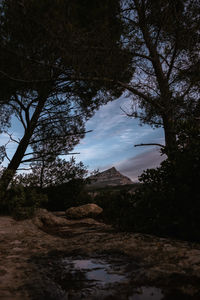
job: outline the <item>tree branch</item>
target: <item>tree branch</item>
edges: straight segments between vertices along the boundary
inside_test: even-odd
[[[0,73],[11,80],[14,81],[25,83],[37,83],[44,82],[48,82],[52,80],[51,78],[47,79],[33,80],[25,80],[18,78],[16,78],[12,76],[1,70],[0,69]]]
[[[177,51],[177,46],[175,45],[173,53],[169,67],[167,75],[167,80],[169,80],[173,67],[176,57]]]
[[[14,142],[19,144],[20,142],[16,140],[11,136],[13,135],[8,132],[6,130],[5,133],[9,136],[10,140]],[[9,142],[8,141],[8,143],[9,143]]]
[[[45,155],[43,155],[33,158],[35,157],[27,159],[26,160],[22,160],[21,163],[24,163],[36,161],[43,161],[46,156],[49,155],[45,153]],[[59,153],[59,156],[60,155],[72,155],[81,154],[77,152],[73,153],[69,153],[65,154],[60,153],[62,154]],[[58,154],[58,153],[54,153],[56,152],[52,153],[55,155],[58,155]]]
[[[138,144],[134,145],[134,147],[143,146],[158,146],[162,148],[166,147],[165,146],[161,144],[157,143],[149,143],[145,144],[141,143],[143,144]]]
[[[130,91],[134,94],[138,96],[148,103],[152,104],[151,105],[160,109],[164,109],[163,108],[158,102],[155,102],[155,99],[139,91],[133,87],[132,87],[129,85],[120,81],[117,81],[120,85]]]
[[[92,132],[92,130],[88,130],[88,131],[76,133],[65,134],[63,137],[69,136],[73,136],[85,134],[91,132]],[[45,138],[43,139],[42,139],[30,142],[29,145],[30,145],[40,142],[48,140]],[[52,136],[54,137],[49,137],[48,139],[52,140],[56,140],[54,139],[61,137],[59,136]]]
[[[5,156],[10,163],[11,160],[8,156],[5,150]]]

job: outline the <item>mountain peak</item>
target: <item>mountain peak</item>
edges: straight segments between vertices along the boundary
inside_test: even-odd
[[[94,176],[90,176],[91,181],[92,181],[90,185],[96,186],[98,187],[115,186],[133,184],[133,182],[127,177],[123,175],[113,166],[111,168],[99,173],[98,174]]]
[[[110,170],[117,171],[115,167],[114,166],[109,169],[107,170]]]

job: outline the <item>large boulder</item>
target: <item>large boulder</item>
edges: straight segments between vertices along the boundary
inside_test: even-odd
[[[54,214],[50,212],[45,209],[38,209],[35,216],[34,221],[34,222],[39,228],[46,227],[59,227],[66,226],[70,223],[69,222],[67,219],[60,217],[55,216]]]
[[[72,207],[66,210],[66,214],[67,218],[72,219],[77,219],[88,218],[92,217],[92,218],[97,216],[98,215],[102,213],[103,209],[97,205],[95,204],[88,204],[84,205],[76,207]]]

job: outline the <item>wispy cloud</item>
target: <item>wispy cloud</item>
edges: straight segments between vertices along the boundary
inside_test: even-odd
[[[159,166],[162,161],[167,157],[163,155],[161,157],[160,151],[156,148],[153,149],[149,150],[128,159],[120,161],[120,162],[116,164],[116,168],[121,172],[129,177],[134,181],[138,181],[138,176],[145,170],[149,168],[154,168]]]
[[[135,144],[146,143],[163,143],[163,129],[158,129],[154,130],[149,126],[145,125],[141,127],[137,119],[129,118],[122,112],[120,108],[128,99],[118,99],[118,100],[111,102],[100,108],[94,116],[87,122],[86,126],[87,130],[92,128],[93,132],[87,134],[85,138],[81,142],[74,150],[81,153],[76,156],[78,160],[82,160],[91,169],[95,169],[99,168],[101,170],[108,168],[106,167],[117,166],[118,162],[123,162],[138,156],[146,151],[146,147],[134,147]],[[146,164],[145,168],[149,166],[148,157],[145,158]],[[131,175],[132,179],[137,175]],[[137,169],[141,167],[136,164]],[[150,161],[152,158],[150,155],[149,157]],[[153,147],[149,147],[150,151]],[[140,168],[137,174],[139,174]]]

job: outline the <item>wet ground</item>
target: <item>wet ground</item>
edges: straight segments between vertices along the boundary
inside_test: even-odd
[[[37,300],[112,299],[121,300],[125,299],[132,300],[200,300],[200,245],[191,243],[136,233],[115,232],[109,226],[91,219],[76,221],[70,221],[43,210],[39,210],[34,220],[16,221],[9,217],[0,217],[0,300]]]
[[[34,257],[31,262],[38,266],[40,275],[40,280],[35,282],[35,285],[29,286],[29,290],[32,290],[31,299],[36,300],[45,299],[54,300],[76,300],[81,299],[96,300],[107,300],[111,299],[122,300],[188,300],[200,300],[199,295],[193,296],[186,295],[175,288],[175,284],[158,284],[158,286],[151,286],[144,276],[144,281],[138,280],[138,274],[143,273],[143,268],[128,257],[121,255],[112,255],[106,254],[99,256],[85,257],[77,255],[75,256],[66,256],[63,252],[45,257]],[[177,280],[181,279],[177,277]]]

